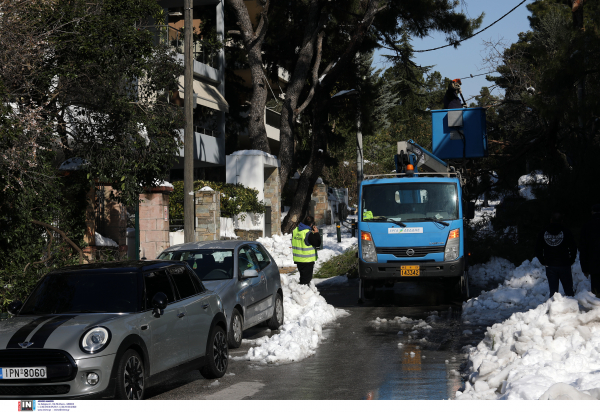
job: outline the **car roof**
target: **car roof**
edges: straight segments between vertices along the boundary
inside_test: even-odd
[[[243,240],[211,240],[207,241],[202,241],[185,243],[172,246],[164,250],[163,252],[180,251],[199,249],[234,249],[239,246],[245,244],[255,242],[251,242]]]
[[[86,264],[82,265],[67,266],[53,271],[51,273],[75,272],[82,273],[129,273],[150,270],[155,270],[176,264],[184,266],[185,262],[158,260],[143,260],[137,261],[131,260],[129,261],[107,262]]]

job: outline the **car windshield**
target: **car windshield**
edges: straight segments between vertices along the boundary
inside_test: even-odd
[[[70,272],[64,273],[49,274],[45,276],[27,300],[19,314],[89,313],[115,313],[134,312],[138,310],[138,290],[136,273],[115,273],[105,274],[99,273]]]
[[[203,249],[188,251],[169,251],[161,253],[158,259],[165,260],[185,261],[193,269],[200,279],[204,281],[229,279],[233,278],[233,250]]]
[[[372,185],[365,185],[362,190],[362,221],[378,221],[382,222],[389,221],[405,222],[435,220],[458,220],[458,197],[456,183],[438,183],[408,182],[406,183],[396,183]]]

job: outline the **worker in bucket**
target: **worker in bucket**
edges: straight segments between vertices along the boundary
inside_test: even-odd
[[[461,87],[462,83],[460,79],[455,79],[451,81],[445,94],[443,100],[444,109],[458,109],[465,108],[466,104],[463,99],[462,103],[459,97],[462,97],[462,91]]]
[[[581,232],[580,253],[580,260],[582,271],[585,275],[589,277],[591,281],[591,292],[600,298],[600,204],[595,204],[592,208],[592,218],[583,228]]]
[[[560,213],[556,212],[551,215],[550,223],[539,233],[536,243],[536,256],[542,265],[546,266],[546,276],[549,284],[550,298],[559,291],[559,280],[562,285],[566,296],[574,296],[572,275],[571,268],[575,261],[577,253],[577,247],[571,231],[563,225],[563,218]]]

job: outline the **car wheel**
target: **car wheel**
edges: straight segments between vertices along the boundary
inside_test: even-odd
[[[123,400],[139,400],[143,399],[145,386],[144,375],[144,364],[139,354],[135,350],[130,349],[122,356],[119,362],[117,378],[116,397]]]
[[[284,320],[284,315],[283,300],[281,295],[278,292],[276,295],[273,316],[268,320],[267,325],[271,330],[276,330],[283,324]]]
[[[229,345],[230,348],[240,348],[242,340],[243,324],[243,320],[241,315],[237,309],[233,309],[231,318],[230,331],[228,335]]]
[[[220,326],[214,326],[209,336],[206,353],[206,364],[200,369],[200,373],[207,379],[212,379],[221,378],[226,372],[228,364],[228,345],[226,333]]]

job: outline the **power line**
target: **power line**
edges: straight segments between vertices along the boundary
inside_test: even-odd
[[[453,46],[457,43],[459,43],[469,39],[481,33],[489,28],[498,22],[518,8],[520,6],[526,2],[528,0],[524,0],[504,15],[483,29],[467,37],[446,45],[430,49],[413,51],[413,53],[417,53],[426,52],[437,50],[448,47]]]
[[[475,75],[471,75],[467,77],[459,78],[460,80],[467,79],[468,79],[485,75],[493,73],[495,73],[498,71],[490,71],[492,72],[483,73]]]

